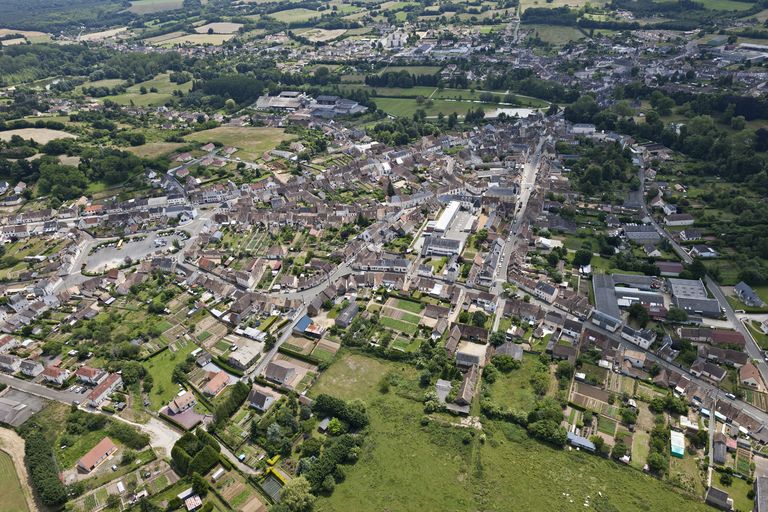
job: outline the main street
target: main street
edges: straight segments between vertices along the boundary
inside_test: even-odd
[[[516,244],[520,228],[526,212],[530,198],[535,187],[536,180],[542,161],[542,151],[544,144],[548,139],[545,131],[540,138],[533,154],[526,160],[521,178],[520,187],[520,195],[517,209],[510,227],[510,231],[502,249],[502,253],[494,276],[495,285],[493,291],[500,292],[501,284],[507,281],[509,263]]]

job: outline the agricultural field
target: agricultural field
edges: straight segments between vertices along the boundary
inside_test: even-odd
[[[0,449],[0,484],[3,490],[0,496],[0,512],[23,512],[29,510],[25,496],[23,491],[11,456]]]
[[[32,139],[34,141],[40,144],[46,144],[46,143],[56,139],[77,138],[77,136],[67,132],[58,130],[54,130],[46,128],[24,128],[20,129],[9,130],[0,132],[0,140],[9,141],[15,134],[26,140]]]
[[[281,22],[287,23],[302,22],[315,18],[319,18],[321,14],[320,12],[303,8],[297,8],[295,9],[291,9],[280,11],[270,14],[271,17]]]
[[[214,22],[196,27],[195,30],[198,34],[206,34],[210,33],[217,34],[232,34],[237,32],[243,25],[239,23],[223,22]]]
[[[275,128],[253,127],[232,127],[226,126],[198,132],[188,135],[185,140],[203,143],[212,142],[218,142],[225,145],[235,147],[240,150],[236,155],[246,160],[254,160],[260,158],[264,152],[275,148],[281,141],[294,138],[294,136],[285,133],[283,129]]]
[[[330,30],[315,28],[308,29],[298,30],[295,32],[313,42],[327,42],[338,38],[344,35],[348,31],[345,29],[338,29]]]
[[[178,148],[184,145],[180,143],[158,142],[154,142],[138,146],[125,148],[125,150],[138,156],[146,158],[156,158],[174,153]]]
[[[206,46],[204,45],[220,46],[225,42],[233,38],[235,34],[205,34],[191,34],[181,35],[175,38],[167,39],[155,44],[165,47],[172,47],[178,45],[187,45]]]
[[[522,428],[510,424],[482,421],[488,441],[481,443],[465,429],[448,426],[435,419],[422,426],[420,419],[424,416],[421,403],[408,397],[419,395],[414,368],[355,355],[346,355],[322,374],[311,394],[329,393],[347,400],[360,399],[366,402],[371,419],[370,433],[364,444],[357,464],[346,468],[346,481],[337,486],[331,497],[320,497],[316,508],[320,512],[342,512],[364,510],[388,510],[392,512],[418,510],[509,510],[509,503],[515,503],[518,510],[585,510],[584,503],[588,501],[598,510],[644,511],[649,509],[690,511],[709,510],[704,504],[689,500],[655,479],[630,468],[619,467],[613,462],[581,452],[554,449],[530,439]],[[377,382],[387,374],[396,383],[386,395],[378,391]]]
[[[171,10],[180,9],[183,4],[183,0],[133,0],[129,9],[129,11],[139,15],[149,14]]]

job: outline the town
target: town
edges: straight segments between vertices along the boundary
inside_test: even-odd
[[[72,0],[68,7],[40,4],[39,18],[15,0],[0,9],[0,411],[0,479],[8,484],[0,510],[358,511],[363,510],[768,510],[768,166],[767,39],[763,4],[738,0],[668,3],[619,1],[596,5],[573,2],[281,2],[109,1],[96,17],[93,0]]]

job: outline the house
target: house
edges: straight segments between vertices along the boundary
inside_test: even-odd
[[[349,327],[352,321],[359,311],[359,307],[357,302],[353,301],[341,311],[335,320],[335,325],[341,328],[345,329]]]
[[[15,373],[20,369],[21,360],[18,356],[2,354],[0,357],[0,370],[9,373]]]
[[[0,338],[0,353],[5,353],[18,345],[18,340],[10,335],[5,335]]]
[[[45,381],[60,386],[62,386],[70,376],[70,371],[53,366],[48,366],[41,372],[43,376]]]
[[[208,379],[203,389],[203,393],[209,396],[216,396],[226,387],[229,381],[229,377],[227,373],[223,371],[217,372],[208,372]]]
[[[684,269],[683,265],[679,262],[655,261],[655,266],[659,268],[661,275],[667,277],[675,277],[679,276]]]
[[[466,406],[471,405],[475,393],[479,372],[477,365],[471,365],[469,370],[465,375],[458,392],[456,400],[456,403],[461,406]]]
[[[624,352],[623,358],[625,361],[629,361],[632,366],[636,368],[644,368],[646,360],[646,356],[644,352],[630,349],[626,349]]]
[[[29,377],[35,377],[43,372],[44,367],[40,362],[28,359],[26,359],[21,361],[20,368],[21,373]]]
[[[683,241],[693,241],[700,240],[702,236],[700,231],[691,229],[687,229],[680,232],[680,239]]]
[[[523,357],[523,350],[521,346],[515,343],[508,341],[496,348],[494,355],[504,355],[512,358],[518,361],[521,361]]]
[[[556,298],[558,293],[558,289],[554,286],[548,283],[544,282],[538,282],[534,288],[533,293],[536,297],[549,303],[553,303]]]
[[[195,397],[193,393],[185,391],[178,395],[168,404],[168,408],[170,412],[174,414],[178,414],[183,412],[189,409],[194,406],[197,402]]]
[[[75,371],[75,375],[78,380],[79,381],[85,384],[93,385],[97,385],[107,374],[104,370],[98,368],[94,368],[84,365],[79,368]]]
[[[746,305],[750,307],[761,307],[766,306],[764,302],[749,285],[741,281],[734,287],[734,291],[740,300]]]
[[[117,451],[117,447],[111,439],[107,437],[105,437],[93,448],[80,459],[77,464],[78,469],[86,473],[88,473],[92,471],[106,460],[114,453]]]
[[[739,368],[739,378],[741,385],[753,388],[762,388],[762,380],[758,369],[752,362],[748,362]]]
[[[725,511],[729,511],[733,509],[733,499],[729,497],[728,493],[722,490],[710,486],[706,493],[705,500],[707,504]]]
[[[282,384],[288,383],[292,381],[296,372],[295,368],[283,361],[277,360],[269,363],[265,371],[265,377],[269,380]]]
[[[99,407],[104,400],[115,390],[119,388],[122,384],[122,378],[119,374],[111,373],[98,384],[88,395],[89,405],[92,407]]]
[[[698,377],[703,377],[718,383],[722,381],[727,375],[727,371],[719,366],[708,361],[702,358],[697,358],[691,366],[690,370],[692,374]]]
[[[706,245],[695,245],[691,250],[691,255],[695,257],[706,258],[716,258],[720,255],[715,250],[710,247]]]
[[[266,412],[277,399],[276,394],[266,387],[257,385],[254,384],[248,396],[248,401],[251,407],[253,407],[262,412]]]

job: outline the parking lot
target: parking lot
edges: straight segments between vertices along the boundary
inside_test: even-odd
[[[155,233],[150,233],[144,238],[136,241],[126,240],[121,247],[117,248],[117,240],[112,244],[98,248],[86,258],[85,269],[89,272],[101,272],[124,264],[127,257],[135,261],[142,259],[149,255],[154,254],[160,255],[172,249],[174,239],[183,242],[181,235],[175,234],[160,236]]]

